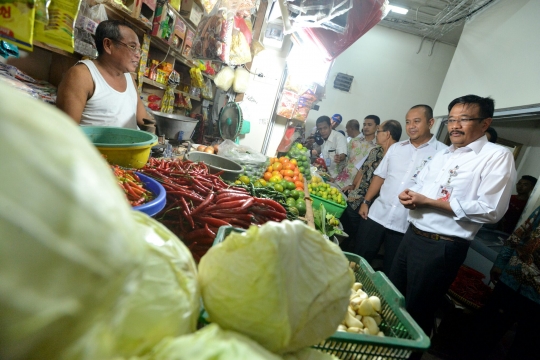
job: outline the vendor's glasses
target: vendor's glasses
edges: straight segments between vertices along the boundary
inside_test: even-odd
[[[136,54],[141,55],[141,48],[138,48],[132,45],[129,45],[125,43],[118,40],[112,39],[111,40],[115,42],[123,45],[127,47],[132,53],[136,55]]]

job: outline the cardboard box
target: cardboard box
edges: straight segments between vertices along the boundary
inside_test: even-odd
[[[182,0],[181,9],[180,14],[183,16],[196,27],[200,22],[203,15],[203,9],[192,0]]]
[[[190,53],[194,38],[195,34],[195,32],[189,28],[187,28],[185,37],[184,44],[182,51],[182,55],[186,58],[190,58]]]
[[[171,44],[173,39],[174,28],[177,16],[167,3],[163,5],[157,7],[154,17],[152,30],[151,35],[158,37],[164,40],[169,44]]]
[[[177,17],[175,24],[172,43],[172,47],[180,51],[181,51],[183,46],[186,34],[187,27],[184,21],[179,17]]]

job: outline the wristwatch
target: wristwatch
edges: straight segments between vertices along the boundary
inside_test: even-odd
[[[362,201],[362,203],[367,205],[370,206],[371,206],[372,203],[373,202],[365,199]]]

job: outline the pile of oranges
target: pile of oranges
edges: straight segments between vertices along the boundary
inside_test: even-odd
[[[272,183],[280,183],[283,181],[294,183],[296,190],[304,190],[304,178],[298,166],[296,159],[290,159],[286,157],[281,157],[279,158],[270,158],[270,165],[265,173],[263,177],[267,182]]]

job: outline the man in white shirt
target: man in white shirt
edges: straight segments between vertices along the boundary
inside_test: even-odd
[[[315,157],[320,155],[321,153],[321,145],[317,144],[315,141],[315,135],[317,131],[317,126],[314,126],[307,140],[306,145],[310,150],[311,152],[311,156]],[[330,119],[331,123],[331,127],[333,131],[334,130],[341,124],[342,120],[342,116],[339,114],[334,114]]]
[[[316,122],[316,127],[324,141],[324,142],[321,146],[321,157],[325,159],[329,174],[333,178],[337,176],[345,163],[347,155],[347,142],[345,136],[331,128],[331,119],[327,116],[320,116]]]
[[[408,210],[401,205],[398,198],[399,193],[415,184],[417,175],[432,158],[435,153],[447,147],[436,139],[430,132],[434,122],[431,106],[425,105],[416,105],[409,110],[406,116],[406,131],[409,136],[408,140],[399,142],[391,146],[375,172],[369,188],[359,209],[360,216],[364,219],[360,222],[355,241],[354,252],[363,257],[369,262],[373,261],[383,243],[385,248],[383,271],[388,275],[392,266],[394,256],[400,244],[408,225],[407,220]]]
[[[506,213],[516,176],[513,154],[504,147],[488,142],[485,131],[491,125],[495,102],[490,98],[483,98],[472,94],[454,99],[448,106],[449,114],[447,125],[452,146],[436,154],[420,173],[416,184],[403,191],[399,196],[401,204],[409,210],[410,225],[397,252],[389,278],[405,296],[407,310],[429,336],[431,332],[434,313],[454,279],[467,254],[470,242],[484,223],[496,223]]]

